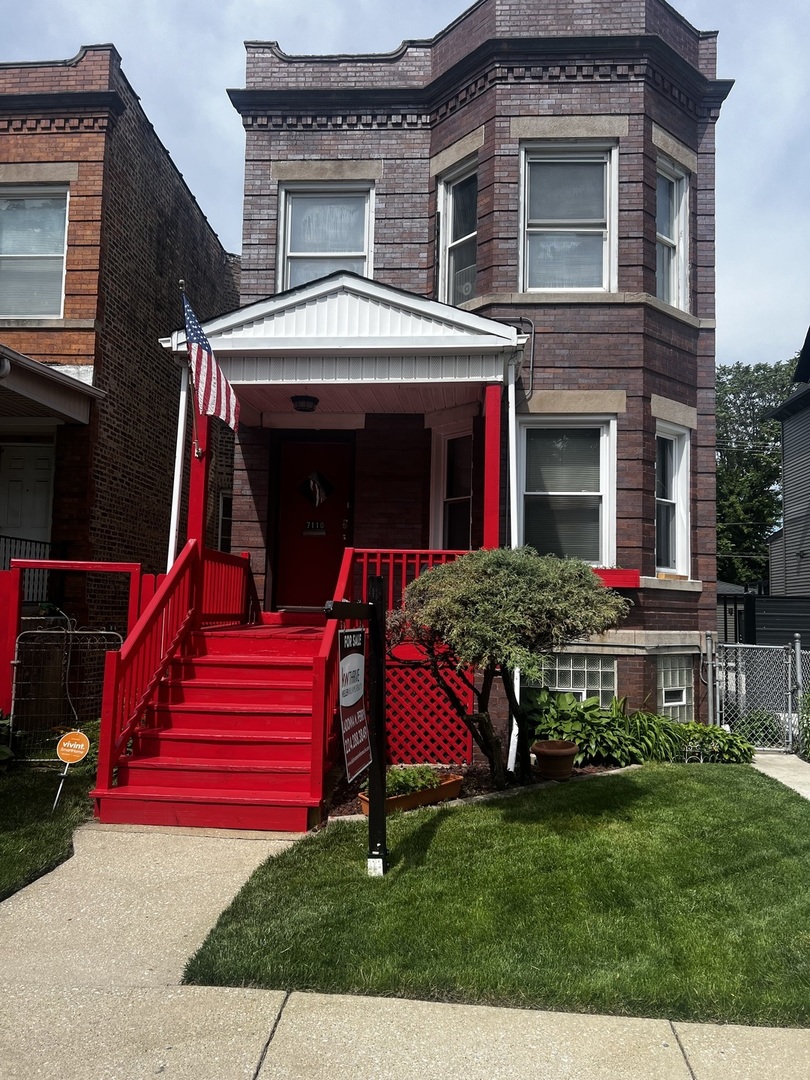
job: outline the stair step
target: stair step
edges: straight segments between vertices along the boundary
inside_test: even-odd
[[[258,731],[234,732],[214,732],[198,729],[180,731],[172,729],[140,729],[133,734],[133,758],[166,756],[175,759],[255,763],[259,762],[279,766],[290,764],[308,765],[311,752],[311,739],[308,733],[284,732],[271,733]]]
[[[118,783],[132,790],[168,790],[177,793],[204,788],[215,794],[264,789],[265,798],[274,797],[283,792],[293,792],[303,795],[309,792],[309,764],[288,764],[273,766],[262,763],[235,763],[209,760],[193,761],[180,757],[129,757],[121,759],[118,766]]]
[[[211,703],[207,705],[176,704],[151,706],[146,710],[144,730],[169,730],[180,732],[199,730],[207,730],[214,734],[238,734],[254,732],[263,733],[269,738],[287,732],[300,735],[311,733],[312,721],[311,709],[286,706],[275,708]]]
[[[185,790],[180,798],[164,790],[112,788],[93,791],[96,816],[102,823],[155,825],[229,829],[247,829],[267,831],[304,832],[322,819],[319,807],[308,800],[302,800],[284,793],[270,796],[265,792],[242,792],[232,795],[215,795],[203,789],[197,791]]]
[[[192,652],[194,656],[239,656],[246,657],[267,656],[289,656],[314,657],[319,652],[323,637],[323,628],[310,626],[294,627],[260,626],[235,630],[213,631],[200,631],[192,634]]]
[[[172,664],[171,677],[217,678],[221,675],[232,678],[255,678],[261,681],[274,678],[274,673],[278,674],[279,678],[298,679],[305,681],[310,678],[313,667],[313,657],[293,654],[289,656],[277,655],[269,656],[265,655],[216,654],[212,655],[191,655],[175,659]]]
[[[312,683],[237,681],[225,680],[218,682],[208,679],[171,679],[159,685],[157,701],[159,705],[188,704],[215,705],[225,700],[231,703],[250,704],[260,709],[265,707],[280,708],[301,706],[311,711],[312,693]]]

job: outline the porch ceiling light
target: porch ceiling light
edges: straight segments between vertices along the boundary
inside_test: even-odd
[[[311,413],[315,411],[319,401],[317,397],[306,395],[292,395],[291,400],[294,410],[303,413]]]

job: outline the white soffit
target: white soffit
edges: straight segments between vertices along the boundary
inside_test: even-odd
[[[226,363],[225,372],[236,380],[295,381],[320,358],[322,381],[387,380],[448,378],[482,380],[502,377],[504,358],[522,342],[515,328],[348,273],[340,273],[248,306],[203,325],[216,356]],[[184,352],[185,336],[180,330],[162,344]],[[277,360],[265,376],[258,373],[267,363],[249,365],[249,360]],[[424,368],[419,360],[437,361]],[[318,380],[314,372],[305,377]]]
[[[0,410],[4,416],[49,416],[63,421],[87,424],[90,418],[91,401],[103,399],[107,394],[73,377],[62,373],[57,367],[38,362],[5,346],[0,345],[0,389],[3,393],[3,404]]]

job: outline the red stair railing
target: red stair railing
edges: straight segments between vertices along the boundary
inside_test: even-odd
[[[339,685],[338,620],[327,619],[320,650],[314,659],[313,672],[313,692],[310,788],[311,797],[320,801],[323,794],[323,782],[325,773],[331,765],[330,746],[339,713]],[[334,601],[353,599],[352,580],[355,549],[346,548],[333,597]]]
[[[192,539],[186,545],[141,615],[119,652],[109,652],[106,658],[99,751],[98,789],[112,787],[114,768],[124,753],[135,728],[142,718],[171,662],[193,630],[201,626],[242,624],[247,617],[250,572],[249,559],[211,551],[200,551],[197,541]]]

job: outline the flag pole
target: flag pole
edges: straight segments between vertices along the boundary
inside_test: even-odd
[[[189,379],[189,368],[187,360],[182,366],[175,459],[167,567],[167,574],[176,559],[185,450]],[[179,283],[181,294],[184,294],[185,282],[181,279]]]

